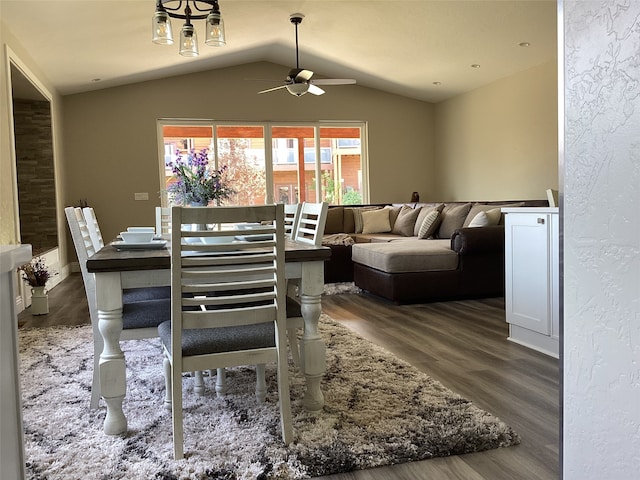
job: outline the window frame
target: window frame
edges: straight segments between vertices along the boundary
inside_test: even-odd
[[[163,127],[168,126],[188,126],[211,127],[213,145],[218,145],[217,126],[254,126],[263,128],[264,136],[265,179],[267,185],[266,204],[274,203],[274,183],[272,133],[273,127],[312,127],[314,131],[315,157],[315,180],[316,202],[321,201],[321,170],[322,164],[320,140],[320,128],[358,128],[360,132],[360,160],[363,203],[369,203],[369,173],[368,150],[368,123],[363,121],[326,121],[304,122],[272,121],[263,122],[247,121],[237,121],[206,119],[161,118],[157,120],[157,139],[158,157],[160,165],[159,172],[160,198],[162,207],[168,206],[168,198],[165,190],[165,151]],[[214,148],[214,168],[219,168],[218,148]]]

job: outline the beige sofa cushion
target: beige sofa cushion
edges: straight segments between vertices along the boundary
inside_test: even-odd
[[[387,206],[384,208],[389,210],[389,221],[391,230],[393,229],[394,225],[399,214],[401,210],[402,206]]]
[[[332,234],[345,233],[344,228],[344,207],[340,206],[335,207],[328,208],[327,214],[324,233],[327,234]]]
[[[464,222],[471,208],[471,203],[465,203],[467,204],[458,205],[454,204],[445,206],[442,212],[442,219],[435,238],[448,239],[458,229],[463,227]]]
[[[450,249],[450,240],[433,240],[425,241],[417,239],[404,240],[379,243],[356,243],[352,248],[352,260],[357,263],[389,273],[396,273],[455,270],[458,266],[458,255]]]
[[[406,205],[401,208],[393,227],[392,233],[404,236],[413,236],[416,220],[422,208],[413,209],[412,207]]]
[[[363,224],[362,231],[363,234],[381,233],[391,232],[389,216],[389,209],[385,208],[381,209],[366,211],[362,211],[362,220]]]

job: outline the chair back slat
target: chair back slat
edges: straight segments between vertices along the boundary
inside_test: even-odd
[[[257,207],[194,207],[190,208],[174,207],[172,211],[172,251],[173,321],[182,322],[181,328],[186,329],[195,324],[200,328],[216,328],[233,324],[237,317],[243,317],[242,324],[253,321],[267,322],[277,320],[279,305],[284,305],[284,248],[283,207],[274,205]],[[247,234],[242,223],[265,222],[263,226],[255,231],[272,238],[260,241],[239,241],[235,238]],[[241,315],[229,315],[235,310],[241,311]],[[270,311],[271,317],[263,315],[265,311]],[[214,225],[210,231],[207,225]]]
[[[301,203],[296,203],[294,204],[285,204],[284,209],[285,218],[284,216],[285,231],[285,235],[291,238],[292,235],[299,216],[302,205]]]
[[[93,207],[84,207],[82,211],[88,232],[93,245],[93,248],[96,252],[101,249],[104,245],[103,238],[97,220]]]
[[[317,246],[321,245],[326,222],[328,206],[327,202],[315,203],[304,202],[301,207],[299,215],[292,234],[292,239],[299,242],[311,244]]]
[[[156,234],[164,236],[168,236],[170,234],[171,224],[171,207],[155,207],[155,214],[156,218],[155,225]]]

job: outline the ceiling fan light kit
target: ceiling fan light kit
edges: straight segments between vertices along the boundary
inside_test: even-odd
[[[304,15],[300,13],[295,13],[290,15],[290,21],[295,27],[296,68],[290,70],[284,81],[284,84],[277,87],[271,88],[258,92],[258,94],[268,93],[276,90],[285,89],[292,95],[299,97],[307,93],[315,95],[321,95],[325,93],[323,89],[317,86],[318,84],[331,85],[355,84],[357,82],[353,79],[324,79],[312,80],[314,72],[310,70],[300,68],[299,63],[298,25],[302,23]]]
[[[177,18],[186,20],[180,32],[180,48],[179,53],[184,56],[192,57],[199,55],[197,34],[190,20],[206,20],[206,34],[205,45],[216,47],[224,46],[226,42],[224,23],[219,9],[218,0],[156,0],[156,10],[152,18],[152,41],[157,44],[164,45],[170,45],[174,44],[173,33],[170,18]],[[184,4],[183,14],[181,12]],[[196,12],[192,10],[191,5]]]

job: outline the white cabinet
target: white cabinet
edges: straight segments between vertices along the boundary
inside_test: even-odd
[[[31,245],[0,245],[0,382],[2,386],[0,390],[0,463],[1,467],[0,478],[15,479],[25,479],[23,439],[22,406],[20,389],[16,303],[16,291],[17,281],[16,268],[30,260],[32,256],[32,250]]]
[[[506,320],[509,324],[509,340],[557,357],[559,353],[559,223],[558,208],[526,208],[505,208],[501,210],[505,213],[505,295]]]

